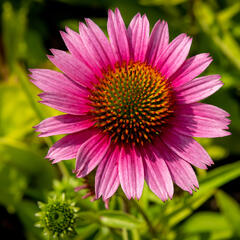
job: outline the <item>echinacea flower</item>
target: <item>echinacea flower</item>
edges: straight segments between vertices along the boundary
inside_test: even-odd
[[[230,134],[226,130],[230,120],[226,118],[230,114],[215,106],[198,102],[217,91],[223,85],[218,74],[195,78],[203,72],[212,61],[211,57],[205,53],[186,59],[189,52],[192,40],[185,34],[181,34],[169,43],[168,24],[164,21],[157,21],[149,37],[149,23],[146,16],[137,14],[132,20],[127,29],[117,8],[115,13],[109,10],[107,27],[109,40],[93,21],[86,19],[86,24],[79,23],[79,34],[66,27],[66,32],[61,32],[62,37],[69,51],[51,50],[52,54],[49,58],[63,73],[45,69],[37,69],[31,70],[32,82],[44,92],[40,94],[41,102],[67,114],[48,118],[35,127],[42,137],[60,134],[67,134],[50,148],[47,157],[56,163],[62,160],[76,158],[75,174],[79,178],[84,177],[97,167],[95,179],[95,193],[97,198],[109,199],[116,191],[120,184],[127,198],[140,198],[145,180],[150,188],[158,197],[164,201],[172,197],[174,192],[173,183],[191,193],[198,185],[197,178],[191,165],[204,169],[213,163],[208,154],[193,137],[205,137],[210,138],[226,136]]]

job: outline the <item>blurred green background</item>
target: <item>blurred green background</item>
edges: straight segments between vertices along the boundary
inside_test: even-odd
[[[240,142],[240,114],[239,110],[240,94],[240,1],[230,0],[94,0],[14,0],[8,1],[0,0],[1,23],[0,28],[0,235],[0,239],[37,240],[45,239],[40,228],[34,226],[38,220],[35,215],[39,210],[37,201],[46,202],[50,192],[60,194],[64,192],[70,201],[74,201],[79,208],[79,221],[76,227],[77,234],[74,239],[164,239],[211,240],[240,239]],[[44,157],[50,145],[60,137],[40,139],[32,128],[44,118],[59,114],[56,111],[37,103],[39,90],[28,81],[28,68],[54,68],[45,55],[50,53],[49,48],[66,49],[58,31],[68,26],[77,31],[79,21],[83,21],[87,17],[93,19],[106,33],[107,9],[119,8],[127,25],[137,12],[146,13],[152,27],[159,18],[168,21],[171,39],[183,31],[193,37],[193,41],[190,56],[208,51],[215,60],[203,74],[220,74],[225,85],[216,93],[205,101],[224,109],[230,113],[232,122],[230,126],[231,136],[219,139],[198,139],[216,163],[207,171],[196,169],[200,184],[200,190],[191,195],[176,188],[173,200],[163,203],[145,187],[141,201],[127,201],[119,192],[110,203],[110,209],[106,212],[101,200],[91,203],[88,199],[82,200],[83,192],[73,193],[73,187],[82,184],[79,179],[75,179],[71,171],[75,161],[64,161],[70,177],[62,179],[61,166],[51,165]],[[93,212],[96,217],[91,218]]]

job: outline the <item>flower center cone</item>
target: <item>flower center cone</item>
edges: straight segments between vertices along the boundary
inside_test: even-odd
[[[155,136],[160,134],[163,128],[166,127],[169,120],[173,115],[174,111],[174,99],[172,90],[169,82],[161,74],[161,73],[151,66],[144,63],[135,62],[135,63],[130,62],[129,64],[124,63],[120,65],[116,64],[115,69],[110,69],[109,71],[103,72],[103,76],[90,92],[89,98],[93,108],[90,112],[98,128],[99,128],[105,133],[109,134],[114,143],[118,142],[137,145],[144,145],[145,142],[151,142]]]

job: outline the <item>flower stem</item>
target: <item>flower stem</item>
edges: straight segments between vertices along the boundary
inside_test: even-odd
[[[145,212],[140,205],[136,200],[132,200],[132,203],[136,206],[140,213],[143,217],[145,221],[148,226],[149,230],[152,235],[153,236],[155,237],[156,236],[156,232],[150,220]]]
[[[41,111],[37,105],[35,101],[32,97],[31,91],[29,90],[28,83],[28,78],[27,80],[26,74],[23,69],[19,64],[16,64],[15,67],[14,71],[17,75],[21,86],[29,102],[37,117],[40,121],[44,120],[44,117]],[[59,162],[57,165],[63,177],[69,177],[69,173],[66,167],[63,162]],[[46,137],[45,140],[46,142],[48,146],[49,146],[55,142],[53,137],[49,137],[48,140]]]
[[[127,230],[123,228],[122,231],[122,239],[124,240],[128,240],[128,235]]]
[[[70,177],[69,173],[66,167],[63,162],[58,162],[57,164],[61,173],[63,177],[68,178]]]

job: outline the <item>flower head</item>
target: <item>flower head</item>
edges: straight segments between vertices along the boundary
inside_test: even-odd
[[[66,239],[70,238],[75,235],[75,225],[77,217],[76,213],[78,209],[74,206],[74,202],[70,203],[69,201],[65,199],[65,195],[63,194],[59,197],[54,196],[53,198],[49,198],[47,203],[45,204],[41,202],[39,202],[39,206],[41,211],[36,214],[40,221],[35,226],[40,227],[44,229],[44,234],[49,236],[52,240],[52,238],[62,239]]]
[[[42,103],[68,114],[48,118],[35,127],[42,137],[60,134],[68,134],[50,148],[47,157],[55,163],[63,160],[76,158],[76,165],[75,172],[77,177],[84,177],[97,167],[95,179],[95,193],[97,198],[102,196],[104,200],[108,199],[113,195],[120,185],[128,198],[140,198],[142,193],[144,179],[155,194],[164,201],[173,196],[173,182],[190,193],[199,186],[192,165],[204,169],[213,163],[206,151],[195,141],[192,137],[221,137],[231,134],[226,131],[229,122],[228,113],[218,107],[198,102],[215,92],[223,85],[218,74],[195,78],[203,72],[212,61],[211,57],[205,53],[186,59],[189,52],[192,40],[185,34],[181,34],[169,43],[168,24],[164,21],[157,21],[149,37],[149,23],[146,16],[137,14],[132,20],[127,29],[117,8],[115,12],[109,11],[107,27],[109,40],[96,24],[89,19],[85,19],[87,24],[79,23],[79,34],[66,27],[66,32],[60,32],[69,52],[52,49],[52,55],[48,58],[64,73],[43,69],[33,69],[31,77],[33,83],[45,92],[40,95]]]

